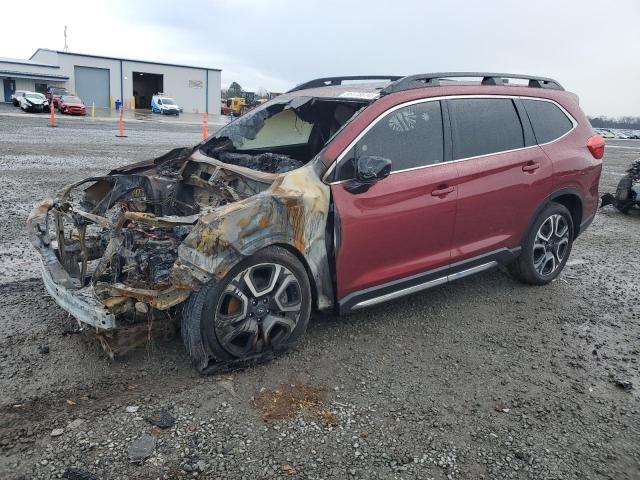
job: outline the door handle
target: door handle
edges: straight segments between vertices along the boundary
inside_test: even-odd
[[[540,163],[530,161],[522,167],[522,170],[525,172],[532,172],[540,168]]]
[[[443,196],[447,195],[455,190],[455,188],[456,187],[443,185],[438,188],[432,191],[431,194],[433,196]]]

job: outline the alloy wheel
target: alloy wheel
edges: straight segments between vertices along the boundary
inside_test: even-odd
[[[561,265],[567,254],[569,246],[569,238],[570,230],[568,221],[563,215],[555,214],[549,217],[543,222],[539,228],[534,241],[533,250],[533,262],[535,270],[542,276],[545,277],[552,275]]]
[[[271,346],[276,346],[286,341],[296,327],[302,308],[302,291],[299,283],[294,274],[286,267],[273,263],[261,263],[250,267],[242,271],[233,278],[225,288],[220,297],[215,311],[214,326],[216,335],[220,344],[227,352],[236,357],[242,357],[253,351],[260,352]]]

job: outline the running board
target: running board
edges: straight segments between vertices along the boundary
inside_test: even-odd
[[[521,246],[512,249],[503,248],[469,259],[440,267],[408,277],[396,280],[380,285],[353,292],[340,299],[338,303],[340,315],[354,310],[372,306],[418,292],[484,271],[491,269],[499,265],[507,265],[518,257],[521,251]]]
[[[420,284],[366,300],[357,303],[350,309],[354,310],[375,305],[398,298],[415,293],[468,276],[499,266],[497,261],[492,261],[447,276],[428,281],[424,283]]]

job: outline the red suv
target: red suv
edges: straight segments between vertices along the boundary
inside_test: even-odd
[[[553,79],[503,74],[475,73],[438,73],[402,77],[347,77],[318,79],[299,86],[248,113],[193,148],[176,149],[159,158],[131,165],[69,186],[51,200],[42,201],[29,216],[30,238],[43,257],[45,286],[58,303],[81,321],[103,331],[141,329],[146,333],[150,321],[167,322],[180,317],[184,343],[199,371],[205,372],[261,360],[296,344],[304,333],[312,310],[332,310],[344,314],[506,264],[518,280],[542,286],[558,276],[566,263],[574,240],[590,224],[596,211],[604,141],[594,133],[574,94],[568,93]]]

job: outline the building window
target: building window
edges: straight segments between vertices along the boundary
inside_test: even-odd
[[[45,83],[35,83],[35,92],[45,94],[47,89],[47,84]]]

